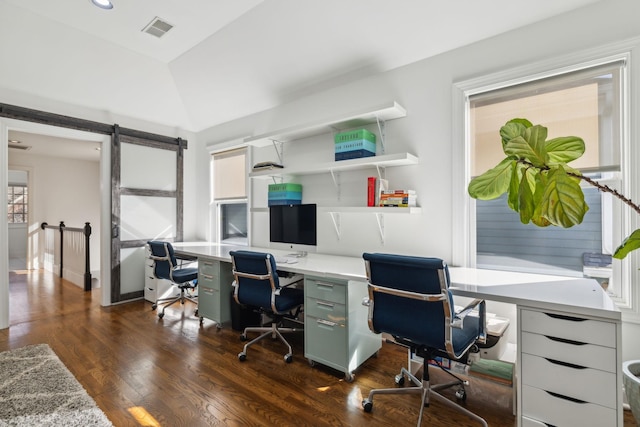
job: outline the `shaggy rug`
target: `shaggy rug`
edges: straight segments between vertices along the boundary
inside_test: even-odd
[[[38,344],[0,353],[0,426],[93,426],[100,427],[113,425],[71,373],[47,344]]]

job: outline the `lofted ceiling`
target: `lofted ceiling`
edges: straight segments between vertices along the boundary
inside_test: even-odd
[[[54,113],[56,103],[102,112],[114,122],[128,118],[195,132],[273,107],[318,90],[392,69],[590,4],[597,0],[492,0],[488,2],[473,0],[438,1],[424,0],[113,0],[114,9],[100,10],[88,0],[0,0],[0,91],[22,100],[32,100],[39,105],[50,105]],[[174,26],[163,37],[158,38],[141,31],[156,17]]]

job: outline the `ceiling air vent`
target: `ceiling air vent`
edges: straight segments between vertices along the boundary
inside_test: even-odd
[[[157,17],[155,17],[142,31],[152,35],[159,38],[166,34],[170,30],[174,27],[170,24]]]
[[[33,147],[29,146],[23,145],[19,143],[13,143],[9,142],[8,147],[8,148],[13,149],[23,150],[26,151],[31,149]]]

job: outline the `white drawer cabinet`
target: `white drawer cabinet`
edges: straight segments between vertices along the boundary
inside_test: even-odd
[[[154,276],[153,269],[154,261],[149,258],[149,251],[147,247],[147,255],[145,258],[145,274],[144,297],[145,300],[155,303],[159,298],[166,298],[178,293],[173,287],[170,281],[163,279],[158,279]]]
[[[621,426],[621,376],[619,370],[619,324],[612,321],[522,307],[518,307],[519,338],[518,365],[520,388],[518,398],[519,426],[553,425],[558,427],[567,426]]]

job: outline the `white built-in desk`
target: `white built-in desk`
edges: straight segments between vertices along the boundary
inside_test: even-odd
[[[489,270],[450,267],[451,290],[456,295],[515,304],[517,308],[517,362],[516,374],[518,426],[623,426],[621,356],[621,313],[595,280]],[[366,275],[363,258],[311,253],[292,264],[278,264],[278,270],[305,275],[305,356],[312,364],[318,362],[345,372],[347,379],[353,379],[352,371],[381,348],[381,338],[367,330],[367,308],[360,303],[366,294]],[[199,314],[220,323],[229,322],[228,307],[232,279],[230,273],[230,250],[252,250],[272,253],[276,258],[287,255],[286,251],[263,248],[202,244],[176,243],[176,252],[197,257],[199,261]]]

